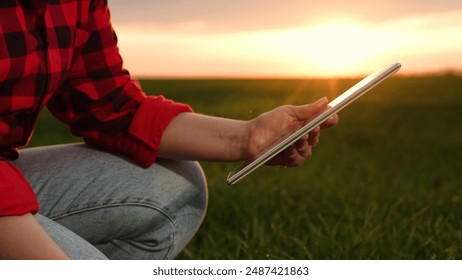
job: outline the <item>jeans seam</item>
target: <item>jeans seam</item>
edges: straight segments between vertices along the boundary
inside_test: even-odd
[[[149,208],[153,209],[157,211],[167,218],[171,224],[173,229],[172,234],[172,240],[170,245],[167,251],[164,260],[168,256],[172,248],[175,243],[175,238],[176,226],[174,220],[174,218],[170,216],[167,212],[158,207],[149,204],[143,203],[127,202],[129,203],[116,203],[108,204],[97,206],[90,207],[66,213],[58,216],[52,217],[47,217],[53,220],[57,220],[78,214],[93,210],[97,210],[106,208],[124,206],[140,206]]]

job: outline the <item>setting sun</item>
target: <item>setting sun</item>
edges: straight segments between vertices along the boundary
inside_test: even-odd
[[[332,23],[312,28],[306,31],[306,36],[304,45],[306,46],[306,50],[301,50],[300,55],[302,58],[305,51],[306,62],[311,62],[316,65],[320,72],[327,74],[339,74],[339,72],[350,71],[366,61],[375,50],[371,48],[371,31],[363,26],[343,23]]]
[[[356,75],[361,72],[367,72],[377,64],[376,60],[380,53],[390,47],[390,43],[382,38],[380,33],[366,26],[355,23],[343,22],[331,22],[303,29],[287,30],[272,34],[276,41],[269,47],[278,50],[273,53],[281,57],[285,57],[292,62],[291,72],[315,72],[321,76]]]

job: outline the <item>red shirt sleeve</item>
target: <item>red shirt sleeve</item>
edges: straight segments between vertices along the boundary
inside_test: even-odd
[[[146,151],[131,148],[133,149],[127,153],[134,155],[133,158],[144,165],[147,166],[151,165],[155,160],[160,143],[161,138],[164,131],[172,119],[177,115],[183,112],[189,112],[193,110],[188,106],[168,100],[161,96],[156,97],[147,97],[138,109],[134,117],[128,133],[141,142],[138,146],[143,148]]]
[[[187,105],[173,102],[162,97],[147,97],[143,92],[137,82],[131,79],[129,73],[123,68],[122,61],[117,45],[117,38],[112,28],[109,12],[106,1],[96,0],[91,3],[87,22],[78,28],[73,63],[65,81],[47,104],[52,114],[69,126],[73,134],[83,137],[86,143],[105,150],[122,152],[145,166],[152,164],[156,157],[159,144],[162,133],[173,117],[182,112],[189,112],[193,110]]]
[[[188,105],[177,103],[167,99],[162,96],[151,96],[145,98],[134,115],[127,133],[121,134],[116,137],[99,133],[94,134],[96,137],[84,137],[87,144],[106,150],[121,152],[146,167],[152,165],[157,158],[158,150],[163,132],[174,117],[183,112],[191,112],[192,110]]]
[[[38,203],[34,193],[31,187],[18,169],[9,163],[0,159],[0,216],[22,215],[28,213],[37,213],[38,209]]]

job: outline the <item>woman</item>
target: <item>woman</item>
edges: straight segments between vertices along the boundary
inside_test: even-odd
[[[290,131],[300,127],[317,113],[327,108],[326,98],[305,106],[282,106],[249,121],[242,121],[205,116],[194,113],[189,106],[168,100],[161,96],[146,96],[124,68],[117,47],[117,40],[112,28],[106,1],[2,0],[0,6],[0,259],[173,259],[188,242],[197,230],[205,214],[207,199],[206,183],[200,167],[195,161],[241,161],[254,157],[259,150],[283,131]],[[26,145],[34,128],[37,116],[45,104],[55,117],[67,124],[75,135],[83,137],[86,144],[63,145],[22,150],[19,158],[18,148]],[[318,144],[320,128],[316,128],[270,162],[277,165],[297,166],[311,156],[312,148]],[[338,122],[337,116],[333,116],[320,127],[330,127]]]

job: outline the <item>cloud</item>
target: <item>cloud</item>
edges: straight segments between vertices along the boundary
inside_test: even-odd
[[[179,22],[200,21],[206,23],[206,32],[232,32],[292,28],[309,24],[327,18],[344,17],[366,21],[370,23],[378,23],[415,14],[422,15],[462,9],[462,2],[458,0],[390,0],[386,1],[380,0],[332,0],[326,1],[304,0],[288,0],[284,1],[268,0],[182,0],[169,1],[161,0],[111,0],[109,3],[115,23],[154,22],[158,25],[167,28],[175,27]]]
[[[400,48],[404,51],[413,52],[424,54],[439,52],[443,52],[460,50],[462,55],[462,36],[458,36],[462,29],[462,10],[422,15],[414,15],[388,22],[379,27],[391,36],[394,36],[396,41],[396,48]]]

